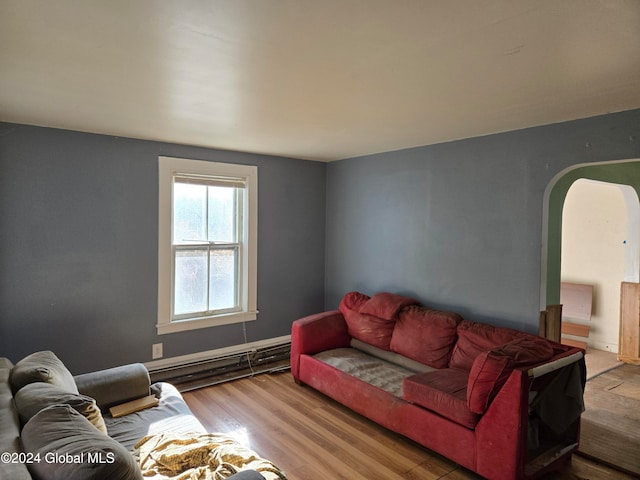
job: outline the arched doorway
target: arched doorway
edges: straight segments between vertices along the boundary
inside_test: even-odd
[[[640,197],[640,159],[577,165],[564,170],[554,177],[545,189],[543,212],[542,265],[540,300],[540,307],[542,311],[549,305],[558,304],[560,299],[562,234],[562,213],[567,193],[572,184],[577,180],[582,178],[623,185],[627,185],[633,188],[635,195],[634,199],[627,195],[632,215],[640,215],[635,205]],[[640,239],[640,219],[630,219],[629,223],[635,230],[635,237],[631,235],[629,241],[636,241],[635,246],[629,244],[629,251],[638,254]],[[628,274],[632,275],[638,275],[638,261],[629,263],[635,271]],[[630,259],[635,254],[630,253]]]

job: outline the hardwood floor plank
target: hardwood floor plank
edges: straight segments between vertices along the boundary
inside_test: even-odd
[[[396,480],[477,480],[481,478],[447,459],[402,436],[398,435],[359,415],[311,388],[295,384],[289,372],[272,374],[263,374],[184,393],[185,400],[207,429],[228,433],[241,432],[248,446],[264,457],[272,461],[287,473],[289,480],[369,480],[373,479]],[[561,480],[593,480],[616,479],[625,480],[633,478],[583,457],[574,456],[564,470],[545,478]]]
[[[243,427],[240,421],[229,414],[225,409],[215,402],[205,390],[195,390],[189,395],[191,407],[194,412],[202,412],[203,414],[201,421],[208,431],[221,432],[232,432]]]
[[[329,421],[324,421],[317,409],[307,414],[288,408],[284,411],[280,411],[276,406],[275,413],[279,418],[298,429],[305,429],[307,433],[312,432],[315,445],[331,453],[333,459],[343,463],[352,470],[356,470],[367,478],[381,477],[390,479],[403,477],[397,477],[397,471],[404,472],[414,466],[407,464],[402,466],[397,455],[381,455],[380,451],[373,450],[367,445],[366,438],[355,434],[343,422]],[[251,394],[259,395],[258,386],[255,382],[244,382],[243,384]],[[278,405],[271,401],[274,397],[265,399],[272,405]],[[366,458],[362,455],[363,451],[371,452]]]

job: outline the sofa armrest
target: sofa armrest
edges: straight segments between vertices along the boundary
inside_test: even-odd
[[[501,478],[500,472],[512,472],[511,478],[520,478],[524,473],[529,439],[530,399],[541,398],[543,389],[548,395],[552,410],[562,412],[562,416],[568,416],[564,407],[569,403],[580,403],[582,399],[580,388],[584,389],[584,358],[578,349],[570,349],[533,368],[521,367],[514,369],[476,426],[477,452],[476,472],[487,478]],[[572,407],[573,414],[578,415],[574,425],[561,435],[555,435],[565,443],[576,442],[569,452],[578,444],[580,414]],[[573,382],[578,382],[578,393],[566,387],[571,382],[559,377],[560,389],[548,390],[555,377],[564,374],[571,376]],[[559,451],[553,462],[558,462],[565,458],[567,450]]]
[[[522,456],[526,451],[528,403],[528,391],[529,381],[526,369],[518,368],[512,371],[509,377],[496,396],[476,426],[476,443],[477,447],[476,458],[476,471],[485,477],[504,478],[517,478],[523,474],[521,470],[523,460]]]
[[[294,321],[292,327],[291,352],[291,368],[294,378],[298,379],[299,363],[299,359],[300,355],[307,354],[311,355],[322,351],[349,346],[351,338],[349,334],[346,322],[342,314],[339,310],[334,310],[311,315]]]
[[[134,363],[94,372],[78,375],[74,377],[79,392],[95,399],[98,406],[103,411],[113,406],[146,396],[150,395],[150,378],[146,367],[140,363]]]

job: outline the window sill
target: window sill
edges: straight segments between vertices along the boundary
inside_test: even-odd
[[[186,331],[219,326],[256,320],[258,312],[241,312],[218,315],[205,318],[158,323],[156,326],[158,335],[174,333]]]

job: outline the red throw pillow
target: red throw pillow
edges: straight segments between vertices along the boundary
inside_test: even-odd
[[[511,357],[491,351],[486,351],[477,356],[473,363],[469,376],[467,391],[467,401],[469,409],[474,413],[481,414],[485,412],[487,407],[507,380],[514,368],[514,363]]]

